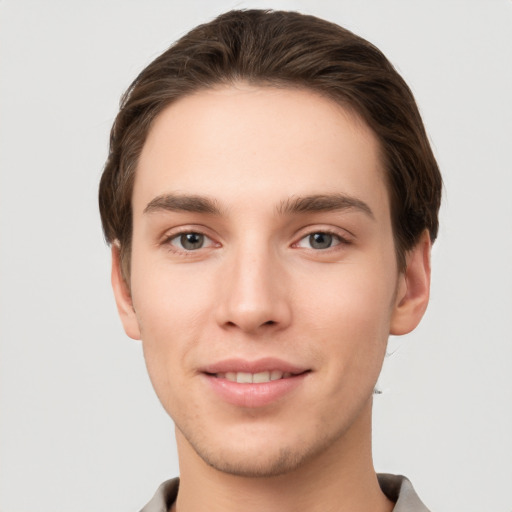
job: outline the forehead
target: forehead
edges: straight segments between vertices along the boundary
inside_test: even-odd
[[[155,120],[149,133],[139,160],[135,181],[133,203],[135,215],[143,211],[149,201],[164,193],[189,193],[211,196],[227,204],[246,203],[248,193],[252,197],[266,200],[258,202],[260,209],[282,201],[288,197],[337,192],[360,197],[363,201],[382,202],[384,208],[388,207],[387,193],[377,137],[358,116],[331,100],[309,90],[251,86],[243,83],[205,90],[183,98],[166,108]]]

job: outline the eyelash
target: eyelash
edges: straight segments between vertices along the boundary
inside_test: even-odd
[[[177,232],[172,233],[163,240],[162,245],[167,246],[170,251],[186,255],[191,255],[201,249],[209,248],[202,246],[196,249],[187,249],[183,247],[181,248],[174,246],[172,242],[179,239],[183,236],[188,235],[197,235],[205,239],[210,241],[212,246],[220,246],[220,244],[216,244],[211,238],[200,230],[183,229],[185,230]]]
[[[327,235],[331,237],[338,242],[328,247],[320,249],[310,247],[305,249],[311,250],[315,252],[324,252],[333,249],[334,251],[336,247],[342,245],[350,245],[351,241],[347,238],[342,236],[338,233],[328,229],[320,229],[318,230],[314,230],[307,233],[299,239],[299,241],[293,244],[293,247],[299,247],[299,245],[303,240],[310,239],[311,241],[311,237],[315,235]]]
[[[215,246],[220,247],[221,244],[214,242],[210,237],[200,230],[185,229],[171,234],[162,241],[162,245],[167,246],[170,251],[188,256],[192,255],[201,249],[207,249]],[[315,235],[327,235],[335,239],[337,243],[328,247],[319,249],[311,247],[302,247],[308,250],[316,252],[325,252],[332,250],[341,245],[349,245],[353,242],[347,238],[340,235],[340,234],[328,229],[318,229],[306,233],[296,242],[292,244],[292,247],[297,248],[301,242]],[[189,249],[176,247],[172,242],[185,235],[197,235],[203,237],[212,243],[208,247],[202,246],[195,249]]]

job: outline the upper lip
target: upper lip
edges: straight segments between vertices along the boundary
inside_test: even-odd
[[[299,374],[306,372],[309,368],[298,366],[277,358],[268,357],[259,359],[253,361],[237,358],[222,360],[205,366],[201,368],[201,372],[210,374],[214,374],[232,372],[236,372],[257,373],[267,371],[278,370],[284,373]]]

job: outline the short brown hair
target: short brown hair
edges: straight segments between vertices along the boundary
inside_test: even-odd
[[[99,192],[99,206],[105,237],[109,243],[116,241],[120,244],[122,268],[125,279],[129,279],[132,227],[132,192],[137,163],[152,123],[162,110],[176,100],[199,90],[242,81],[255,85],[302,88],[315,91],[354,111],[369,125],[379,140],[390,198],[392,222],[398,266],[405,269],[405,253],[414,247],[423,231],[427,229],[433,242],[437,236],[442,180],[416,104],[409,87],[382,53],[372,44],[340,26],[312,16],[291,12],[259,10],[234,10],[226,13],[207,23],[194,28],[144,69],[130,86],[121,100],[120,110],[111,129],[109,155],[102,175]]]

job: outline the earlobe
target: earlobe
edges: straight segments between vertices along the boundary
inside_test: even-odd
[[[390,326],[390,334],[397,335],[402,335],[411,332],[419,323],[424,314],[428,304],[430,291],[430,262],[431,242],[429,233],[426,229],[421,236],[416,246],[407,253],[407,266],[405,271],[400,275],[396,298]]]
[[[133,304],[130,290],[122,274],[120,256],[120,252],[118,244],[112,243],[112,262],[111,281],[114,294],[119,315],[125,331],[128,336],[133,339],[140,340],[140,330]]]

